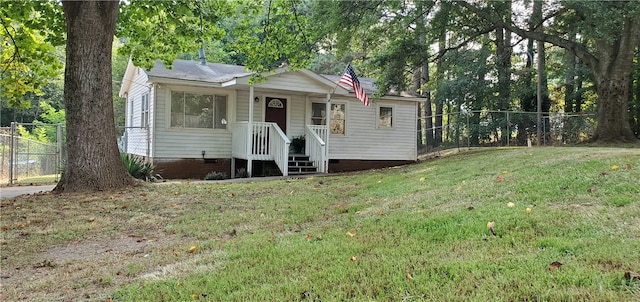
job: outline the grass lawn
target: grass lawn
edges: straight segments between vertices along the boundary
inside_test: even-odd
[[[403,167],[336,176],[240,183],[225,183],[148,185],[121,191],[84,195],[30,195],[2,201],[0,223],[2,228],[0,300],[61,301],[73,300],[122,301],[461,301],[640,301],[640,280],[633,274],[640,273],[640,148],[508,148],[475,150]]]

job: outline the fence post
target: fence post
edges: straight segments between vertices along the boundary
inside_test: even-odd
[[[15,148],[15,134],[16,126],[15,122],[11,122],[10,131],[10,140],[9,161],[9,185],[13,184],[14,174],[14,166],[15,156],[14,152]]]
[[[56,151],[57,155],[56,158],[57,162],[56,165],[56,169],[55,180],[56,182],[60,180],[59,175],[61,175],[61,172],[63,168],[62,163],[62,140],[63,142],[62,135],[62,124],[57,124],[56,134],[57,136],[57,146]]]
[[[507,111],[506,114],[506,120],[507,140],[507,146],[510,146],[510,134],[511,136],[510,128],[510,124],[509,111]]]

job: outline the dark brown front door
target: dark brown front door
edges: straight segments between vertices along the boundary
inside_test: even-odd
[[[283,98],[278,98],[266,97],[265,122],[273,122],[278,124],[282,131],[286,134],[287,124],[286,125],[287,100]]]

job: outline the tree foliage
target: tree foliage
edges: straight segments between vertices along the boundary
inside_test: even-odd
[[[51,78],[55,78],[62,67],[62,64],[54,51],[54,47],[62,42],[62,23],[60,6],[57,2],[23,1],[9,1],[3,0],[0,4],[0,29],[1,33],[0,58],[0,97],[11,106],[29,108],[32,104],[23,97],[30,93],[43,96],[43,88]]]

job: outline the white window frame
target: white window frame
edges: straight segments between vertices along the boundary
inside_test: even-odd
[[[311,122],[310,120],[311,125],[327,125],[326,124],[327,117],[326,112],[326,102],[315,101],[311,101],[311,111],[310,116]],[[322,111],[325,111],[325,116],[315,117],[313,114],[313,104],[317,104],[322,106]],[[319,120],[320,122],[321,123],[317,124],[314,122],[316,121]]]
[[[213,130],[218,131],[223,130],[227,131],[230,117],[229,116],[229,108],[231,105],[232,96],[227,93],[221,93],[198,91],[187,91],[180,89],[169,89],[169,99],[170,97],[169,105],[167,109],[167,127],[170,129],[178,129],[201,130]],[[211,110],[213,111],[212,123],[212,127],[184,127],[185,123],[183,119],[183,126],[172,126],[172,109],[174,100],[172,95],[175,93],[179,93],[183,94],[183,99],[185,94],[204,96],[208,96],[212,97],[212,106]],[[222,118],[224,121],[217,122],[216,119],[218,112],[216,112],[216,99],[219,97],[225,97],[225,103],[224,117]],[[216,127],[217,124],[224,125],[220,127]],[[185,113],[184,107],[183,108],[183,114]],[[185,106],[184,102],[183,106]]]
[[[342,119],[343,121],[343,129],[342,133],[334,133],[333,131],[333,127],[329,126],[329,132],[331,135],[342,136],[346,136],[347,134],[348,127],[347,126],[348,107],[347,102],[332,102],[330,106],[331,110],[332,113],[334,106],[338,106],[342,105],[344,107],[344,111],[343,113],[344,115]],[[330,116],[330,123],[333,123],[336,119],[332,116]]]
[[[376,107],[376,122],[375,124],[377,129],[391,129],[395,128],[395,124],[394,119],[396,112],[395,106],[386,104],[378,104]],[[390,126],[386,126],[381,124],[381,112],[382,108],[390,108],[391,110],[391,124]]]
[[[141,118],[140,122],[140,126],[144,128],[149,126],[149,95],[150,94],[146,93],[141,96],[141,109],[140,118]]]
[[[129,98],[128,96],[128,107],[127,105],[128,113],[128,121],[127,126],[129,127],[133,127],[134,125],[134,98],[130,96]]]

